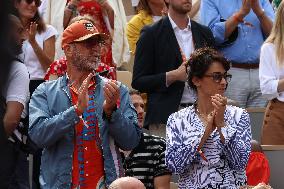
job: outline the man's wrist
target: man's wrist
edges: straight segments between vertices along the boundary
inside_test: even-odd
[[[111,120],[113,112],[117,110],[117,106],[115,104],[115,106],[108,108],[103,108],[103,110],[105,117],[109,120]]]
[[[249,13],[247,13],[243,10],[242,9],[240,10],[236,13],[237,15],[240,19],[244,19],[244,17]]]
[[[258,19],[262,19],[265,15],[265,13],[264,9],[261,9],[255,13],[257,15]]]
[[[35,46],[36,45],[36,41],[35,38],[29,38],[28,40],[31,46]]]

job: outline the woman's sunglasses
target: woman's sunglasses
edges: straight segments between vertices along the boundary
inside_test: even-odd
[[[223,74],[219,72],[212,72],[214,73],[204,75],[204,77],[212,77],[213,81],[217,82],[215,83],[219,83],[221,82],[223,78],[227,81],[225,82],[230,82],[232,77],[232,75],[230,74],[225,73]]]
[[[41,0],[26,0],[24,1],[28,4],[33,4],[31,3],[35,2],[35,6],[38,7],[41,5]]]

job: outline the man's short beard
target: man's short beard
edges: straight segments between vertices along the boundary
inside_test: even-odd
[[[100,58],[94,59],[93,56],[90,55],[86,56],[81,55],[78,51],[75,55],[74,53],[72,64],[74,68],[75,67],[78,71],[86,72],[90,72],[94,71],[97,67],[99,62],[100,62]]]
[[[172,9],[176,11],[174,12],[177,12],[181,14],[188,14],[189,13],[191,9],[187,10],[181,7],[176,6],[172,5]]]

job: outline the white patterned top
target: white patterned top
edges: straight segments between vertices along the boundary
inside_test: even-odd
[[[251,130],[249,116],[245,110],[234,106],[227,106],[224,115],[226,126],[221,129],[225,139],[225,144],[221,143],[219,132],[215,129],[205,143],[202,149],[207,161],[202,158],[197,151],[198,146],[205,131],[205,129],[195,110],[194,106],[191,106],[174,113],[170,116],[167,123],[166,150],[166,164],[171,171],[179,175],[179,189],[206,188],[231,189],[237,188],[246,184],[246,179],[245,170],[251,149],[250,140],[251,142]]]

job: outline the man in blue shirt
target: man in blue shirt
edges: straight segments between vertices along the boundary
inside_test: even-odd
[[[218,47],[221,52],[233,63],[230,72],[233,76],[232,80],[227,90],[227,96],[233,100],[237,101],[241,107],[262,107],[266,105],[266,100],[262,97],[259,85],[258,71],[260,49],[266,37],[270,32],[272,28],[274,17],[274,13],[271,5],[268,0],[204,0],[201,4],[201,19],[204,25],[208,25],[212,31]]]

